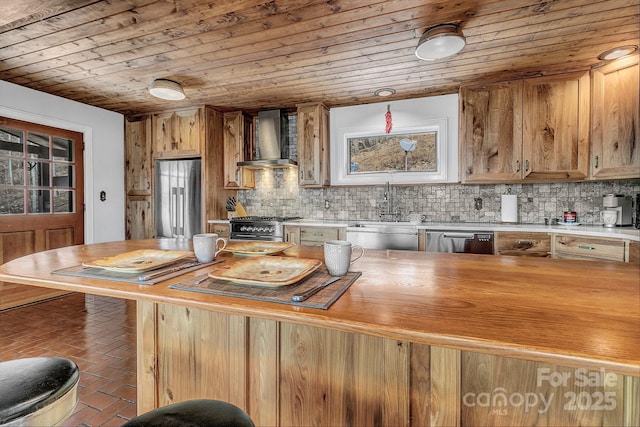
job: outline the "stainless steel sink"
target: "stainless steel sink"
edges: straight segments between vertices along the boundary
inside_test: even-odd
[[[358,222],[347,227],[346,234],[346,239],[355,245],[359,245],[369,249],[381,249],[418,250],[418,232],[416,226],[408,222]]]

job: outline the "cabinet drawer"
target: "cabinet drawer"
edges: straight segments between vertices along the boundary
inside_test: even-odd
[[[623,261],[625,251],[623,239],[612,239],[567,235],[558,234],[555,238],[555,258],[596,259],[602,260]]]
[[[301,242],[315,242],[322,243],[329,240],[337,240],[339,235],[339,230],[336,228],[328,228],[320,227],[316,228],[310,227],[306,227],[300,229],[300,238]]]
[[[526,256],[549,257],[551,253],[551,238],[548,233],[526,232],[498,232],[496,235],[496,255]]]
[[[229,238],[230,232],[230,225],[226,224],[209,223],[207,229],[209,234],[210,233],[214,233],[219,235],[220,237]]]

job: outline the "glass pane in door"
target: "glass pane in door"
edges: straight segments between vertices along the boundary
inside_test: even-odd
[[[0,127],[0,156],[5,156],[20,157],[24,155],[23,135],[23,131],[15,129],[4,127]]]
[[[15,214],[24,214],[24,189],[0,189],[0,215]]]
[[[51,196],[49,190],[28,190],[28,213],[51,213]]]
[[[0,158],[0,185],[24,185],[24,163],[22,159],[4,158]]]
[[[53,160],[60,161],[66,161],[73,162],[73,140],[65,138],[54,136],[53,139]]]
[[[69,213],[74,211],[74,199],[73,201],[74,192],[67,190],[53,190],[53,213]]]
[[[31,159],[50,159],[50,155],[49,151],[50,147],[50,139],[49,135],[31,132],[29,132],[27,138],[27,151],[28,149],[27,157]]]
[[[67,164],[53,163],[53,187],[73,187],[73,166]]]
[[[45,162],[41,162],[29,161],[27,164],[27,174],[28,186],[50,186],[50,164]]]

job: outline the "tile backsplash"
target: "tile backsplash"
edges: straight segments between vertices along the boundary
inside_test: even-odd
[[[448,184],[437,184],[406,186],[390,186],[390,209],[384,202],[385,186],[346,187],[334,187],[319,189],[309,189],[299,188],[297,182],[297,169],[256,170],[256,190],[241,190],[238,196],[250,215],[271,216],[299,216],[307,219],[354,220],[378,220],[380,211],[392,212],[398,207],[400,220],[408,220],[410,214],[421,214],[427,222],[480,222],[489,223],[501,221],[501,194],[514,194],[518,196],[518,214],[520,223],[542,224],[546,219],[561,217],[565,210],[576,211],[578,220],[585,224],[599,224],[603,195],[611,193],[633,196],[635,218],[635,197],[640,191],[640,180],[564,183],[476,185]]]

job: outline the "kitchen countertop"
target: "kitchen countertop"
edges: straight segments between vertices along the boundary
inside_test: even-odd
[[[99,279],[52,274],[53,270],[79,265],[84,262],[137,249],[152,248],[173,249],[172,239],[113,242],[72,246],[31,254],[0,266],[0,281],[136,300],[163,303],[328,328],[426,344],[569,366],[611,370],[620,374],[640,377],[640,304],[640,266],[632,265],[622,269],[614,263],[593,261],[516,257],[498,257],[470,254],[448,254],[390,250],[367,250],[365,256],[354,264],[353,270],[363,272],[361,276],[328,310],[324,310],[170,289],[169,285],[217,268],[210,266],[149,286]],[[322,259],[322,248],[297,246],[284,252],[287,256]],[[225,266],[244,258],[224,253],[221,257]]]
[[[300,220],[285,221],[283,225],[296,226],[337,227],[348,227],[360,222],[372,224],[394,224],[410,226],[414,226],[418,229],[429,230],[492,231],[496,232],[503,231],[536,232],[553,233],[625,239],[633,241],[640,241],[640,230],[631,226],[608,228],[598,225],[559,225],[525,224],[485,223],[449,223],[445,222],[421,223],[400,222],[394,223],[385,223],[369,220],[343,220],[321,219],[298,219]],[[228,223],[230,220],[209,220],[208,223]]]

